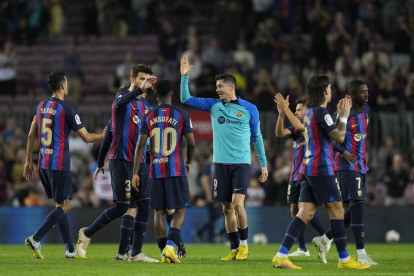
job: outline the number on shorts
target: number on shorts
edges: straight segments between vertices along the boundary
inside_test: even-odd
[[[130,192],[131,190],[131,181],[130,180],[126,180],[125,183],[127,186],[125,190],[127,191],[125,192]]]
[[[335,182],[337,183],[337,187],[340,192],[340,186],[337,178],[335,178]]]
[[[217,179],[214,179],[214,190],[218,189],[217,188]]]
[[[358,182],[358,189],[359,191],[361,189],[360,185],[361,187],[361,179],[362,178],[358,177],[356,179]]]

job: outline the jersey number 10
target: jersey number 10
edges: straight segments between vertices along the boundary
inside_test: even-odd
[[[160,153],[160,149],[161,145],[160,140],[162,138],[162,155],[164,156],[168,156],[175,150],[176,146],[177,136],[177,131],[173,128],[169,127],[164,129],[162,133],[162,137],[161,136],[161,132],[160,128],[156,128],[152,129],[151,134],[151,138],[154,137],[153,143],[154,155],[159,157]],[[169,138],[168,140],[168,135],[170,135],[170,140]]]

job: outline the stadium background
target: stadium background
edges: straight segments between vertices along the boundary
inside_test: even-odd
[[[405,220],[413,214],[414,146],[414,79],[411,42],[414,38],[414,1],[337,0],[317,2],[313,1],[255,0],[229,1],[194,0],[1,0],[0,5],[0,203],[0,243],[19,243],[35,229],[53,204],[46,199],[38,176],[30,183],[22,178],[25,156],[26,138],[36,104],[51,94],[45,81],[47,74],[55,70],[64,70],[68,78],[70,94],[66,101],[75,107],[88,131],[100,131],[110,118],[110,106],[118,87],[123,84],[131,66],[137,63],[151,64],[157,77],[170,79],[174,85],[174,104],[179,105],[179,60],[185,53],[195,67],[190,76],[190,91],[194,96],[215,97],[214,74],[229,72],[237,77],[239,95],[258,105],[269,167],[269,180],[262,185],[256,181],[261,168],[253,148],[252,153],[251,179],[246,201],[251,233],[265,232],[271,242],[282,234],[290,218],[286,197],[292,154],[292,142],[287,139],[277,139],[274,134],[277,112],[272,96],[277,92],[290,96],[292,110],[296,99],[305,95],[306,80],[313,74],[326,74],[331,78],[333,98],[328,110],[334,112],[336,102],[346,94],[346,83],[357,78],[364,80],[369,86],[371,112],[367,142],[368,161],[367,234],[367,242],[382,242],[386,230],[393,228],[400,232],[402,242],[414,242],[414,237],[407,232],[414,227]],[[74,186],[73,208],[69,216],[73,234],[111,204],[108,171],[95,183],[92,178],[100,143],[87,145],[74,133],[70,143],[72,173]],[[202,180],[213,147],[209,114],[190,110],[197,142],[196,157],[189,179],[193,206],[186,219],[183,238],[186,242],[195,241],[189,232],[208,220]],[[97,234],[97,242],[117,242],[120,224],[112,223],[108,232]],[[47,238],[51,242],[58,242],[57,230]],[[147,242],[155,240],[150,225]],[[222,218],[215,223],[219,231],[223,225]],[[152,105],[157,104],[151,93],[148,97]],[[326,213],[321,212],[327,226]],[[308,240],[315,233],[308,231]],[[393,202],[402,206],[391,207]],[[37,151],[32,160],[37,161]]]

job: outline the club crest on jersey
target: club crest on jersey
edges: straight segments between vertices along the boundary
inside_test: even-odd
[[[138,116],[136,114],[133,118],[133,122],[136,124],[140,123],[138,122],[140,121]]]
[[[355,141],[359,142],[360,141],[362,137],[361,134],[358,133],[354,135],[354,137]]]
[[[357,190],[359,191],[357,192],[359,197],[362,196],[362,191],[361,190]]]
[[[217,191],[214,191],[214,192],[213,196],[216,197],[217,197]]]
[[[131,198],[131,193],[129,192],[126,193],[126,198]]]
[[[237,112],[237,116],[240,117],[242,116],[242,112]]]
[[[145,114],[147,114],[149,111],[150,110],[145,110]]]
[[[369,122],[369,118],[367,119],[366,120],[367,126]]]
[[[328,114],[326,114],[324,118],[326,123],[327,123],[328,127],[329,126],[333,125],[333,121],[330,115]]]

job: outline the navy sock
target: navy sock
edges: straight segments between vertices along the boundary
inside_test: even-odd
[[[303,229],[299,235],[297,240],[298,240],[299,247],[302,251],[307,252],[306,242],[305,237],[305,228],[303,228]]]
[[[172,227],[169,230],[169,232],[167,238],[167,245],[174,246],[178,241],[180,234],[180,229]]]
[[[73,253],[74,251],[74,247],[71,241],[69,230],[69,225],[67,217],[67,215],[65,215],[59,220],[58,224],[61,234],[62,238],[64,242],[65,246],[70,253]]]
[[[239,235],[238,231],[234,231],[234,232],[227,233],[228,237],[230,242],[231,250],[235,250],[235,249],[239,248],[240,241],[239,239]]]
[[[347,239],[343,220],[330,220],[331,226],[331,230],[334,241],[336,245],[339,257],[340,258],[347,258],[349,255],[347,249]]]
[[[131,235],[129,239],[129,249],[132,249],[133,245],[134,238],[135,232],[134,234],[135,230],[135,227],[134,229],[131,233]]]
[[[129,207],[129,204],[121,203],[117,203],[112,207],[107,209],[89,226],[84,232],[85,235],[90,238],[91,237],[99,230],[105,226],[113,220],[120,217],[126,213]]]
[[[42,240],[42,239],[53,226],[57,224],[61,218],[65,215],[63,210],[61,207],[57,207],[50,212],[41,226],[36,232],[33,236],[33,239],[38,242]]]
[[[344,225],[345,229],[348,228],[351,222],[351,213],[350,209],[346,211],[344,215]],[[333,238],[332,234],[332,230],[330,229],[324,234],[328,237],[327,238],[331,239]],[[323,235],[322,233],[321,235]]]
[[[295,217],[291,222],[288,227],[287,229],[287,233],[286,233],[281,246],[279,250],[280,253],[284,254],[288,254],[289,251],[295,242],[296,242],[297,238],[303,230],[305,226],[305,224],[299,217]]]
[[[134,240],[133,247],[132,256],[135,256],[141,253],[142,247],[146,233],[150,208],[149,204],[149,200],[143,200],[138,202],[137,201],[137,205],[138,209],[134,224]]]
[[[322,236],[326,231],[322,224],[322,223],[319,216],[316,214],[314,214],[314,216],[310,223],[317,232]]]
[[[167,242],[167,238],[166,237],[162,237],[164,238],[157,239],[157,244],[161,252],[163,251],[163,250],[166,246]]]
[[[364,249],[364,223],[363,225],[364,217],[364,202],[360,201],[350,207],[350,210],[352,214],[351,219],[351,227],[354,237],[357,250],[358,249]]]
[[[127,215],[123,215],[121,224],[120,229],[120,236],[118,253],[122,255],[126,254],[128,249],[129,240],[131,237],[131,232],[133,232],[134,220],[133,216]]]
[[[247,227],[243,229],[239,228],[238,227],[239,239],[242,240],[247,240],[248,238],[248,226],[245,226]]]

